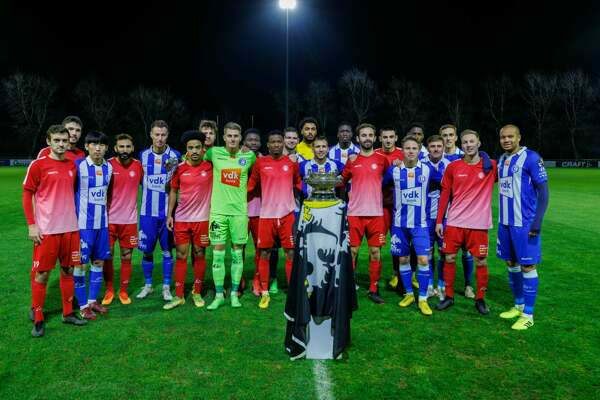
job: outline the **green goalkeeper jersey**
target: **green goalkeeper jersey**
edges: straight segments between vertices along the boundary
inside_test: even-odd
[[[256,157],[255,153],[251,151],[245,152],[239,151],[234,155],[230,154],[225,147],[210,147],[203,158],[213,163],[213,179],[210,214],[231,215],[247,215],[247,183],[250,170],[256,161]]]

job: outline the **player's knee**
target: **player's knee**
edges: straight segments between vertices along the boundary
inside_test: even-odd
[[[351,252],[352,258],[356,258],[358,254],[358,247],[351,247]]]
[[[188,258],[187,257],[187,252],[188,254],[187,248],[185,249],[176,249],[176,258],[180,260]]]
[[[447,263],[455,263],[456,259],[456,254],[445,254],[445,259]]]
[[[522,265],[521,268],[522,272],[525,273],[531,272],[535,270],[536,268],[536,266],[534,265]]]
[[[133,251],[131,251],[133,250],[128,248],[126,249],[121,249],[121,260],[125,260],[126,261],[131,260]]]
[[[487,258],[485,257],[476,257],[475,260],[476,267],[486,267],[487,265]]]
[[[62,267],[61,265],[61,273],[64,275],[69,276],[73,274],[73,266]]]
[[[270,259],[271,249],[260,249],[260,257],[263,261],[264,260]]]
[[[403,256],[399,257],[399,263],[402,264],[408,264],[410,261],[410,257],[406,256]]]
[[[35,281],[42,284],[47,284],[49,277],[49,271],[37,271],[35,277]]]
[[[151,253],[144,253],[143,256],[143,260],[147,262],[153,262],[153,254]]]
[[[294,249],[286,249],[285,254],[286,260],[293,260],[294,256]]]
[[[195,247],[193,248],[195,257],[204,257],[205,255],[205,248],[203,247]]]
[[[425,265],[429,263],[429,256],[417,256],[417,263],[421,265]]]
[[[512,261],[506,261],[507,268],[508,267],[510,268],[515,267],[516,263]]]
[[[380,248],[378,247],[370,247],[369,250],[369,256],[371,261],[379,261],[380,259]]]

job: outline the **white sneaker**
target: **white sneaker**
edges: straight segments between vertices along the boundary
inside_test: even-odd
[[[464,296],[467,298],[473,299],[475,298],[475,294],[473,289],[471,286],[467,286],[465,287]]]
[[[173,297],[170,291],[170,287],[168,286],[163,285],[162,294],[164,300],[166,301],[170,301],[174,298]]]
[[[428,286],[427,293],[427,298],[430,298],[435,296],[435,294],[436,294],[434,289],[433,286]]]
[[[141,299],[146,298],[149,294],[153,293],[153,289],[151,285],[145,285],[140,292],[136,297],[136,298]]]

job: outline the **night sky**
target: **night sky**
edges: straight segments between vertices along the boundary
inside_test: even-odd
[[[16,70],[41,72],[54,77],[65,87],[73,87],[79,79],[95,74],[117,89],[127,90],[140,83],[150,86],[169,86],[195,109],[216,110],[223,105],[250,113],[266,113],[265,104],[272,105],[271,93],[284,88],[285,42],[285,13],[278,8],[276,0],[188,1],[147,1],[137,8],[127,2],[74,2],[2,2],[2,40],[0,44],[0,75],[4,76]],[[600,63],[600,4],[591,2],[491,1],[479,2],[447,1],[434,2],[378,1],[332,1],[298,0],[298,6],[290,15],[291,87],[303,90],[309,80],[328,80],[335,83],[343,71],[353,66],[364,68],[381,83],[393,76],[402,74],[431,86],[439,85],[449,74],[475,81],[488,75],[505,71],[516,77],[529,70],[560,70],[575,67],[594,73]]]

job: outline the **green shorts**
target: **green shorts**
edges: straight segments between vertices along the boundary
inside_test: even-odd
[[[209,237],[211,244],[225,244],[229,237],[231,240],[232,244],[246,244],[248,239],[248,215],[238,215],[230,216],[218,214],[211,214],[209,218]]]

